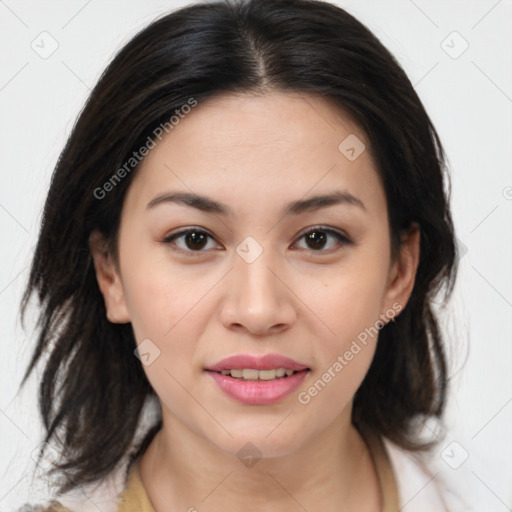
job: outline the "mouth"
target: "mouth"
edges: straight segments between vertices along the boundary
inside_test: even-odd
[[[244,354],[229,357],[205,369],[206,373],[210,375],[221,391],[232,399],[247,405],[268,405],[282,401],[298,387],[311,370],[311,368],[288,357],[277,354],[269,354],[262,356],[256,356]]]
[[[224,376],[228,376],[239,380],[252,381],[269,381],[279,379],[285,379],[298,372],[295,370],[283,368],[260,370],[252,368],[246,368],[242,369],[226,369],[214,373],[219,373]],[[309,371],[309,367],[304,369],[299,371]]]

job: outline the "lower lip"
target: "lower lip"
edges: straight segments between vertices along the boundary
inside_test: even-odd
[[[276,403],[282,400],[289,395],[298,387],[309,371],[307,370],[302,370],[288,377],[276,379],[268,381],[258,380],[242,380],[223,375],[220,373],[208,371],[223,392],[232,398],[244,404],[251,405],[266,405]]]

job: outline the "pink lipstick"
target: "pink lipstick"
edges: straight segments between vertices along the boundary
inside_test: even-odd
[[[282,400],[292,393],[300,384],[311,369],[306,365],[284,356],[277,354],[268,354],[264,356],[256,356],[245,354],[241,354],[226,358],[205,369],[212,377],[221,390],[230,397],[244,404],[251,405],[266,405],[276,403]]]

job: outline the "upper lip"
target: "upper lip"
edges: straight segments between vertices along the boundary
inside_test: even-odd
[[[217,372],[224,370],[237,369],[248,369],[267,370],[281,368],[297,371],[308,369],[307,365],[298,362],[288,357],[278,354],[267,354],[262,356],[258,356],[247,354],[238,354],[226,358],[206,368],[206,370]]]

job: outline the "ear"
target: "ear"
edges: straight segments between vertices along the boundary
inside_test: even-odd
[[[123,286],[117,268],[109,251],[104,236],[97,230],[91,233],[89,239],[89,244],[94,264],[97,281],[101,292],[103,296],[107,313],[107,319],[113,323],[127,323],[131,321],[125,303]]]
[[[406,305],[412,292],[414,286],[417,268],[419,263],[420,249],[420,229],[418,223],[413,223],[409,229],[403,231],[401,235],[401,242],[398,259],[392,263],[389,273],[388,284],[383,300],[383,304],[386,309],[396,309],[391,306],[397,303],[401,306],[401,311]]]

